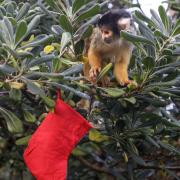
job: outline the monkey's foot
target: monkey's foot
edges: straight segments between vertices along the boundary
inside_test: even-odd
[[[93,68],[92,66],[89,72],[89,75],[90,79],[92,82],[96,82],[98,73],[101,71],[101,67],[97,66],[93,66]]]
[[[127,80],[121,80],[120,83],[121,86],[127,86],[127,85],[135,83],[133,80],[125,79]]]

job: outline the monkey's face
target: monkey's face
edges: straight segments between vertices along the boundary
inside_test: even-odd
[[[105,26],[104,26],[100,27],[100,28],[102,39],[105,43],[109,44],[113,42],[114,40],[114,35],[113,31],[109,28]]]
[[[117,40],[119,40],[120,36],[120,31],[122,30],[126,30],[130,29],[131,16],[130,16],[129,12],[126,11],[121,9],[116,9],[118,10],[113,10],[104,14],[99,20],[98,23],[98,27],[100,28],[102,39],[105,43],[110,44]]]

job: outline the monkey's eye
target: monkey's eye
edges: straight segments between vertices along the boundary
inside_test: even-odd
[[[104,35],[105,34],[107,35],[111,33],[108,31],[104,31]]]

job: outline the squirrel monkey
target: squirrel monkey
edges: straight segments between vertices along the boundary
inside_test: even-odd
[[[84,73],[87,78],[92,82],[96,82],[97,76],[99,72],[100,72],[104,65],[105,59],[110,58],[114,65],[114,75],[116,79],[120,85],[126,85],[132,82],[128,78],[128,67],[132,53],[133,47],[131,43],[124,40],[120,38],[120,31],[125,30],[129,31],[133,30],[131,24],[131,16],[127,11],[123,9],[118,10],[112,10],[104,14],[98,21],[98,26],[94,28],[93,32],[90,38],[85,40],[85,45],[84,54],[88,59],[88,63],[85,64],[84,69]]]

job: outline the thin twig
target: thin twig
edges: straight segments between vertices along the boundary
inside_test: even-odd
[[[163,166],[141,166],[143,165],[140,166],[134,169],[153,169],[164,170],[165,169],[179,171],[180,170],[180,166],[169,167]]]
[[[106,167],[101,166],[103,167],[97,165],[93,163],[93,164],[84,159],[85,158],[80,157],[76,157],[78,160],[89,168],[95,171],[101,172],[109,175],[113,177],[116,177],[115,173],[110,169]]]

